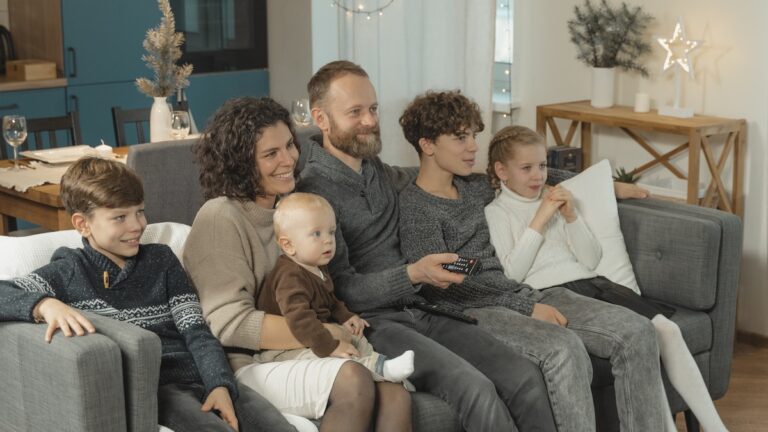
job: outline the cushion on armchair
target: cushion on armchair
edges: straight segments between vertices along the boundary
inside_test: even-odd
[[[65,230],[45,233],[24,237],[10,237],[0,236],[0,279],[9,279],[27,274],[49,263],[52,256],[56,249],[63,247],[77,248],[82,246],[81,236],[74,230]],[[180,260],[183,247],[190,229],[189,225],[167,222],[148,225],[141,239],[141,243],[162,243],[168,245]]]

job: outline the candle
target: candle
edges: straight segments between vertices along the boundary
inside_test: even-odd
[[[635,98],[634,112],[644,113],[650,111],[650,96],[646,93],[636,93]]]

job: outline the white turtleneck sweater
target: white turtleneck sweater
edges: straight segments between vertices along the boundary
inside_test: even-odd
[[[601,246],[583,220],[577,215],[575,222],[567,223],[558,211],[546,225],[543,235],[528,227],[542,201],[540,196],[536,198],[526,198],[512,191],[502,184],[500,194],[484,209],[489,228],[491,241],[501,262],[507,277],[539,289],[560,285],[567,282],[599,276],[594,271],[601,258]]]

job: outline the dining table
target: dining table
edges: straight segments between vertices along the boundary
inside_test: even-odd
[[[22,219],[52,231],[72,229],[71,217],[64,207],[60,197],[60,185],[56,183],[49,183],[38,186],[30,187],[25,192],[20,192],[11,188],[0,186],[0,235],[8,235],[10,218]],[[128,147],[115,147],[113,151],[115,158],[125,160],[128,153]],[[0,160],[0,168],[13,167],[13,160]],[[27,170],[31,159],[19,159],[20,165],[24,165]]]

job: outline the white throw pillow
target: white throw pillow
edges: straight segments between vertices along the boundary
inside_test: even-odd
[[[60,247],[78,248],[82,246],[81,236],[74,230],[65,230],[45,233],[24,237],[10,237],[0,236],[0,280],[6,280],[25,275],[49,263],[54,251]],[[166,222],[148,225],[141,239],[141,243],[166,243],[180,260],[184,244],[191,228],[187,225],[177,223]]]
[[[599,242],[602,249],[602,257],[595,271],[600,275],[629,288],[640,294],[640,292],[626,248],[619,221],[618,210],[614,190],[611,166],[607,160],[602,160],[576,176],[560,183],[572,193],[579,213]]]

